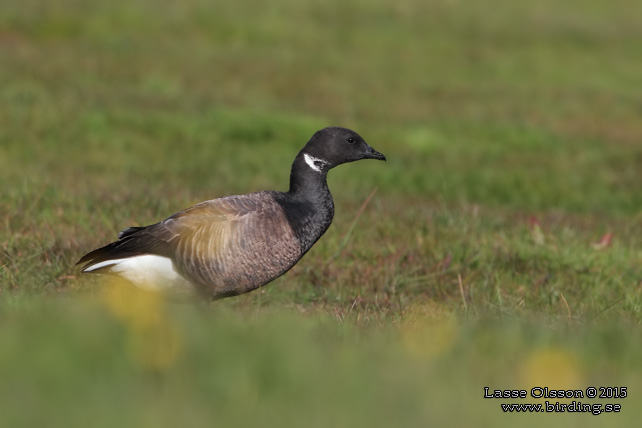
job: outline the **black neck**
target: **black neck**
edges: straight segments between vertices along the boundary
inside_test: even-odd
[[[296,235],[300,242],[304,253],[317,241],[330,225],[334,214],[334,204],[327,183],[327,166],[320,167],[321,171],[316,171],[305,162],[302,152],[298,154],[292,166],[289,190],[279,202],[288,207],[285,211]]]
[[[290,176],[290,188],[288,193],[294,197],[303,197],[311,201],[318,198],[324,199],[331,198],[327,182],[327,173],[328,169],[326,165],[318,165],[320,171],[316,171],[309,165],[305,161],[303,152],[298,154],[293,163]]]

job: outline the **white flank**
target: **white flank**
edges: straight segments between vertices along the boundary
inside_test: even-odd
[[[307,164],[314,170],[318,172],[322,172],[321,171],[320,167],[315,164],[315,162],[318,162],[322,164],[326,164],[327,162],[322,159],[311,156],[305,153],[304,154],[304,159]]]
[[[128,258],[108,260],[98,263],[86,269],[85,272],[90,272],[104,267],[111,266],[111,271],[142,288],[164,291],[193,292],[194,288],[188,281],[175,270],[171,259],[162,256],[152,255],[143,255]]]

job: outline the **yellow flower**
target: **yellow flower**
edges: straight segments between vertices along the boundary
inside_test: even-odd
[[[172,366],[179,354],[181,347],[181,341],[178,329],[163,317],[158,323],[141,326],[135,326],[129,329],[127,348],[132,359],[138,363],[142,367],[149,370],[158,371],[164,370]]]
[[[140,364],[143,368],[153,370],[163,370],[171,366],[179,355],[181,344],[179,331],[170,321],[167,316],[164,297],[160,292],[138,288],[119,278],[115,277],[109,279],[103,290],[102,300],[109,312],[118,320],[126,326],[128,333],[127,345],[129,354],[136,363]]]
[[[404,313],[404,320],[401,326],[401,337],[402,343],[406,351],[412,356],[419,358],[434,358],[445,353],[452,347],[459,332],[459,326],[456,317],[448,311],[444,310],[441,306],[434,304],[430,304],[413,307]]]
[[[547,388],[550,390],[562,390],[577,389],[582,387],[583,377],[579,361],[574,353],[568,350],[560,348],[544,348],[535,351],[522,363],[520,371],[520,376],[524,385],[530,388]]]

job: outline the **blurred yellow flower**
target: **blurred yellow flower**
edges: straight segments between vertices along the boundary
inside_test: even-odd
[[[110,313],[127,327],[128,333],[128,352],[134,361],[146,369],[161,370],[170,367],[179,355],[181,344],[180,335],[178,330],[167,317],[164,295],[157,291],[138,288],[117,277],[107,279],[102,295],[102,301]]]
[[[454,314],[446,310],[442,306],[435,304],[424,305],[412,307],[405,311],[404,316],[404,320],[401,326],[401,338],[402,344],[406,351],[412,356],[416,358],[434,358],[445,353],[452,347],[459,332],[459,325]]]
[[[575,354],[569,350],[558,348],[542,348],[544,349],[535,350],[521,365],[519,374],[521,378],[522,384],[532,388],[536,387],[560,390],[574,389],[581,388],[583,384],[583,376],[579,361]]]
[[[178,329],[165,318],[161,318],[159,323],[140,326],[135,326],[129,329],[128,342],[128,350],[132,359],[141,365],[144,369],[159,371],[171,367],[178,357],[181,347],[181,341]]]
[[[117,277],[111,277],[107,279],[102,295],[102,299],[108,309],[114,317],[124,322],[139,326],[143,325],[158,323],[158,318],[163,316],[164,310],[164,302],[162,294],[156,291],[143,289],[134,286],[124,280]]]

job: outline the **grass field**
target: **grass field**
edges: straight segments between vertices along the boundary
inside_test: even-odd
[[[24,0],[0,5],[0,425],[68,427],[261,426],[295,427],[484,426],[636,426],[642,415],[642,236],[642,2],[629,0],[504,1],[334,0],[319,2],[241,0],[216,4],[203,0],[167,1]],[[286,190],[292,158],[315,130],[328,125],[350,126],[389,158],[387,163],[361,162],[337,168],[329,174],[337,212],[330,230],[292,271],[259,291],[202,307],[168,304],[158,296],[76,276],[73,264],[86,252],[108,242],[127,226],[150,224],[204,199],[265,189]],[[581,398],[582,404],[621,404],[620,413],[503,413],[500,403],[572,402],[568,399],[484,399],[484,388],[499,389],[627,387],[627,398]]]

